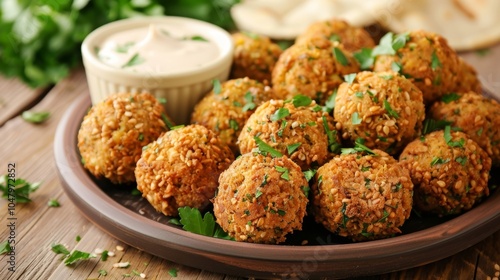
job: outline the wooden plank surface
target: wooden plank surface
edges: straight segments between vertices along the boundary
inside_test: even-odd
[[[126,275],[131,275],[130,279],[141,279],[133,272],[144,273],[148,279],[244,279],[196,269],[161,259],[126,245],[108,235],[88,221],[82,216],[64,193],[58,179],[53,154],[53,146],[54,134],[59,121],[67,108],[78,95],[88,94],[84,73],[80,70],[53,88],[33,109],[50,111],[52,115],[48,121],[40,125],[35,125],[25,122],[18,116],[6,122],[0,129],[0,174],[5,174],[8,162],[16,163],[16,174],[18,178],[24,178],[31,182],[42,181],[41,188],[31,195],[33,201],[27,204],[18,204],[15,209],[16,225],[16,273],[8,272],[7,256],[0,256],[0,279],[129,279]],[[500,263],[500,231],[496,233],[478,244],[458,254],[440,261],[404,271],[369,277],[363,279],[485,279],[495,276],[496,271],[494,265]],[[63,243],[70,249],[92,252],[97,248],[113,251],[117,254],[104,262],[97,259],[81,262],[74,266],[65,266],[57,255],[50,250],[51,243]],[[0,220],[5,223],[8,217],[6,200],[0,200]],[[62,205],[58,208],[49,208],[46,203],[52,198],[57,198]],[[9,229],[3,225],[0,229],[0,242],[5,240],[9,234]],[[8,82],[15,93],[26,90],[21,84]],[[116,268],[112,265],[119,262],[130,262],[130,268]],[[171,276],[169,272],[172,268],[177,271],[177,277]],[[99,270],[106,270],[108,275],[104,277],[99,275]],[[116,245],[124,246],[124,251],[116,251]],[[75,239],[78,235],[82,238],[78,243]],[[0,80],[0,86],[6,80]]]
[[[25,85],[19,80],[6,78],[0,75],[0,127],[10,118],[17,115],[24,110],[28,109],[30,105],[41,99],[46,91],[46,89],[32,89]]]

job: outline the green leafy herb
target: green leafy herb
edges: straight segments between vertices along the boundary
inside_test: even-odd
[[[301,146],[301,142],[297,142],[299,143],[295,143],[293,144],[287,145],[287,149],[288,155],[290,155],[294,153],[297,149],[298,148]]]
[[[358,98],[363,98],[364,97],[364,93],[361,91],[357,91],[356,93],[355,91],[355,96]]]
[[[354,125],[358,125],[362,123],[362,117],[361,119],[358,112],[354,112],[351,116],[351,123]]]
[[[392,71],[399,73],[401,73],[402,69],[402,66],[401,62],[398,62],[394,61],[391,63],[391,67]]]
[[[37,124],[42,123],[47,120],[50,116],[50,112],[42,111],[44,112],[37,112],[27,111],[23,111],[22,115],[21,115],[24,120],[28,122]]]
[[[131,46],[132,47],[135,43],[133,42],[128,42],[121,45],[118,45],[115,50],[116,52],[121,53],[127,53]]]
[[[70,252],[64,245],[60,244],[51,244],[51,249],[54,253],[58,254],[62,254],[64,257],[64,264],[67,266],[72,264],[80,260],[85,260],[96,257],[95,255],[90,253],[84,252],[77,250],[73,250],[70,254]]]
[[[140,133],[138,137],[138,141],[143,141],[144,139],[144,134],[142,133]]]
[[[142,57],[137,53],[136,53],[124,64],[120,67],[123,68],[130,67],[141,64],[145,62],[145,59]]]
[[[391,75],[382,75],[378,76],[385,80],[390,80],[395,76]]]
[[[77,235],[75,238],[75,241],[78,242],[81,240],[81,236]]]
[[[48,202],[48,206],[51,207],[60,207],[60,204],[57,199],[50,199]]]
[[[164,112],[163,114],[162,112],[161,117],[166,126],[170,129],[172,129],[173,126],[174,128],[174,125],[170,120]]]
[[[461,95],[459,95],[456,93],[448,93],[450,94],[443,95],[441,99],[444,103],[448,104],[452,102],[460,99],[461,97]]]
[[[340,48],[336,47],[333,48],[333,53],[334,57],[341,65],[345,66],[349,65],[349,61]]]
[[[389,32],[383,36],[380,40],[379,44],[374,48],[372,52],[372,56],[385,55],[394,55],[400,49],[405,46],[409,38],[409,33],[404,33],[394,36],[393,32]]]
[[[217,79],[213,79],[215,80],[212,80],[213,87],[213,91],[215,95],[217,95],[221,93],[222,87],[222,86],[219,80]]]
[[[394,51],[397,51],[405,46],[408,40],[410,39],[409,34],[410,33],[402,33],[397,35],[396,35],[392,43],[392,47]]]
[[[357,60],[360,66],[361,70],[366,70],[370,69],[373,65],[374,61],[374,57],[372,55],[372,49],[364,48],[360,49],[362,50],[353,53],[353,57]]]
[[[175,268],[171,268],[168,270],[168,274],[172,277],[177,277],[178,270]]]
[[[361,138],[357,138],[355,141],[355,145],[354,148],[343,148],[341,151],[342,154],[350,154],[360,152],[366,152],[367,154],[376,155],[377,155],[375,152],[364,145],[365,140]]]
[[[383,216],[382,217],[378,222],[386,222],[388,215],[389,217],[389,212],[387,212],[384,208],[383,212]]]
[[[433,157],[432,161],[431,162],[431,167],[436,165],[439,164],[444,164],[450,161],[449,159],[443,159],[439,157]]]
[[[329,127],[328,122],[325,116],[322,116],[322,121],[324,130],[327,136],[328,142],[329,150],[334,153],[337,153],[341,147],[340,143],[338,143],[336,139],[336,135],[337,131],[332,131]]]
[[[198,35],[196,35],[186,38],[187,40],[198,41],[208,42],[210,40],[208,40],[202,36]]]
[[[292,98],[292,102],[295,107],[305,106],[309,106],[312,102],[312,100],[310,97],[302,95],[298,94],[300,95],[296,95]]]
[[[244,97],[245,101],[245,105],[243,106],[242,111],[244,112],[255,109],[256,105],[254,102],[254,97],[250,91],[249,91],[247,92],[246,92]]]
[[[137,188],[133,188],[131,191],[131,195],[136,196],[141,196],[142,194]]]
[[[27,203],[31,201],[29,195],[38,189],[41,183],[38,182],[34,183],[30,183],[25,180],[20,178],[12,179],[7,176],[9,175],[5,175],[0,178],[0,191],[2,191],[2,197],[10,201],[14,201],[18,203]],[[14,193],[8,190],[10,189],[14,189]]]
[[[309,169],[309,170],[303,172],[303,173],[305,177],[308,182],[313,178],[317,171],[318,170],[313,169]]]
[[[234,131],[238,131],[239,127],[239,125],[237,121],[233,119],[231,119],[230,118],[229,123],[230,128],[234,130]]]
[[[310,188],[309,186],[301,186],[301,189],[305,196],[307,197],[309,196]]]
[[[107,275],[107,271],[103,269],[101,269],[98,271],[99,275],[106,276]]]
[[[479,49],[474,52],[479,56],[483,57],[491,53],[491,49],[485,48],[481,49]]]
[[[451,131],[451,127],[449,125],[447,126],[446,126],[444,130],[444,134],[445,142],[451,147],[456,147],[463,148],[463,147],[465,143],[465,139],[463,138],[461,138],[457,141],[452,141]]]
[[[282,153],[276,150],[269,145],[257,136],[255,136],[254,139],[256,143],[260,153],[266,156],[269,154],[273,157],[282,157],[283,155]]]
[[[107,260],[109,255],[109,251],[108,250],[104,250],[101,254],[101,259],[102,261],[106,261]]]
[[[450,121],[442,120],[426,119],[424,122],[422,133],[424,135],[434,131],[441,130],[453,123]]]
[[[263,179],[260,185],[260,187],[265,187],[263,186],[267,185],[268,181],[267,182],[268,177],[268,174],[265,174]]]
[[[347,228],[347,222],[349,221],[349,217],[346,214],[347,203],[343,202],[345,203],[342,203],[341,214],[342,212],[342,222],[341,226],[344,228]]]
[[[399,114],[394,110],[392,108],[390,104],[387,100],[388,99],[384,99],[383,104],[384,104],[384,108],[388,113],[391,116],[397,119],[399,118]]]
[[[271,121],[277,121],[285,118],[290,115],[290,111],[286,108],[280,107],[282,108],[277,109],[274,114],[270,116]]]
[[[355,79],[357,74],[355,73],[350,73],[352,74],[344,75],[344,78],[345,82],[349,83],[347,84],[352,84]]]
[[[290,177],[289,179],[289,169],[285,167],[277,166],[275,166],[275,168],[278,172],[282,173],[281,178],[287,181],[289,181]]]
[[[179,222],[183,225],[183,229],[190,232],[207,236],[217,237],[221,238],[221,236],[226,239],[228,238],[227,235],[220,234],[224,231],[216,228],[220,227],[215,221],[214,216],[210,212],[206,212],[202,219],[201,212],[197,209],[186,206],[184,207],[178,208],[180,218]]]
[[[332,95],[329,96],[325,102],[325,104],[322,110],[329,113],[332,112],[335,107],[335,99],[337,95],[337,89],[335,89]]]
[[[465,166],[467,162],[467,157],[465,156],[462,157],[458,157],[454,160],[459,163],[463,166]]]
[[[60,244],[52,244],[51,246],[51,250],[57,254],[69,255],[70,253],[70,252],[64,245]]]
[[[258,198],[263,194],[261,190],[259,189],[257,189],[255,195],[256,200]]]
[[[6,254],[11,252],[12,250],[12,249],[9,242],[7,241],[3,241],[5,242],[0,243],[0,255]]]
[[[437,68],[441,68],[442,66],[442,65],[437,55],[436,56],[436,52],[434,51],[431,56],[431,68],[432,70],[436,70]]]
[[[339,35],[337,34],[333,34],[329,37],[329,41],[334,42],[341,42],[341,39]]]

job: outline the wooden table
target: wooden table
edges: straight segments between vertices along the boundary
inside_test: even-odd
[[[42,185],[37,191],[31,194],[32,202],[24,204],[17,204],[15,208],[15,272],[9,272],[9,256],[4,255],[0,256],[0,279],[119,279],[131,277],[141,279],[136,273],[144,273],[147,279],[167,279],[174,278],[170,273],[177,271],[177,279],[242,279],[232,276],[203,271],[162,259],[128,246],[108,235],[84,218],[64,193],[58,178],[53,153],[53,143],[55,130],[64,112],[77,96],[89,94],[83,69],[77,69],[73,74],[50,89],[30,89],[17,80],[0,78],[0,174],[7,174],[8,163],[15,163],[16,176],[32,182],[41,181]],[[486,279],[495,277],[500,261],[500,230],[479,243],[457,254],[442,260],[411,269],[380,275],[368,277],[368,279]],[[482,80],[488,88],[500,97],[500,67],[495,65],[500,57],[500,47],[494,47],[486,57],[471,53],[464,55],[467,60],[479,69]],[[117,254],[106,261],[95,259],[84,261],[72,266],[65,266],[58,255],[51,251],[50,245],[54,243],[63,243],[70,249],[92,252],[97,248],[113,251]],[[8,202],[0,198],[0,242],[7,240],[11,233],[8,224]],[[25,122],[19,114],[28,109],[35,111],[50,111],[51,117],[46,122],[38,125]],[[57,199],[62,206],[56,208],[47,206],[49,199]],[[131,265],[127,268],[114,268],[113,264],[128,261]],[[107,270],[107,276],[99,276],[99,270]],[[116,246],[123,246],[123,251],[116,250]],[[76,241],[77,236],[81,237],[80,242]]]

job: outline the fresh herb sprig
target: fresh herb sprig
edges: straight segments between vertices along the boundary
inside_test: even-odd
[[[197,209],[186,206],[178,209],[180,219],[173,218],[168,222],[179,225],[182,225],[183,229],[190,232],[203,235],[208,236],[224,239],[230,239],[227,233],[223,231],[221,227],[216,223],[213,214],[207,211],[202,218],[201,212]]]
[[[18,203],[26,203],[31,202],[31,199],[29,198],[30,194],[37,190],[41,184],[40,182],[31,183],[25,180],[20,178],[12,179],[7,176],[9,175],[5,175],[0,177],[0,190],[2,193],[2,197],[9,200],[14,200]],[[10,193],[9,189],[14,189],[14,193]]]

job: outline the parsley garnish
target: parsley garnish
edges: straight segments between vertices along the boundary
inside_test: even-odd
[[[458,147],[462,148],[463,147],[465,143],[465,139],[463,138],[461,138],[457,141],[452,141],[451,131],[451,127],[448,125],[447,125],[444,130],[444,134],[445,142],[451,147]]]
[[[245,101],[245,105],[243,106],[242,111],[244,112],[255,109],[256,105],[254,102],[254,97],[251,93],[250,91],[247,91],[244,97]]]
[[[352,74],[344,75],[344,78],[345,82],[349,83],[347,84],[352,84],[356,77],[357,73],[350,73]]]
[[[2,191],[2,197],[9,200],[15,201],[14,200],[18,203],[27,203],[31,201],[29,197],[30,193],[32,193],[38,189],[41,183],[38,182],[34,183],[30,183],[25,180],[20,178],[16,178],[15,181],[7,176],[9,175],[5,175],[0,178],[0,191]],[[14,188],[14,194],[8,190]]]
[[[354,112],[351,116],[351,122],[353,125],[357,125],[361,124],[362,120],[363,119],[359,117],[359,113],[358,112]]]
[[[102,261],[106,261],[109,255],[109,251],[108,250],[104,250],[101,254],[101,259]]]
[[[51,207],[60,207],[60,204],[57,199],[50,199],[48,202],[48,206]]]
[[[364,93],[361,91],[357,91],[356,93],[355,91],[355,96],[358,98],[362,99],[364,97]]]
[[[70,254],[70,252],[64,245],[60,244],[51,244],[51,249],[54,253],[58,254],[62,254],[64,257],[64,263],[67,267],[68,266],[80,260],[85,260],[96,257],[95,255],[87,252],[83,252],[78,250],[73,250]]]
[[[275,166],[275,168],[278,172],[282,173],[281,178],[287,181],[289,181],[290,177],[289,179],[289,169],[285,167],[277,166]]]
[[[197,209],[186,206],[184,207],[178,208],[180,218],[179,223],[183,225],[183,229],[190,232],[207,236],[215,237],[224,239],[228,239],[229,237],[215,221],[214,216],[210,212],[206,212],[202,218],[200,211]]]
[[[238,131],[239,127],[239,125],[237,121],[233,119],[231,119],[230,118],[229,123],[230,128],[234,130],[234,131]]]
[[[107,271],[103,269],[101,269],[98,271],[99,275],[106,276],[107,275]]]
[[[341,153],[344,154],[350,154],[360,152],[365,152],[372,155],[377,155],[375,152],[364,145],[365,140],[362,138],[358,138],[355,140],[355,144],[354,148],[345,148],[341,149]]]
[[[390,103],[386,100],[388,99],[384,99],[383,104],[384,104],[384,108],[388,113],[391,116],[397,119],[399,118],[399,117],[398,113],[394,110],[392,109]]]
[[[286,108],[285,108],[282,107],[277,110],[276,110],[274,114],[270,116],[271,121],[277,121],[285,118],[290,115],[290,111]]]
[[[391,64],[391,68],[394,72],[401,73],[402,69],[402,65],[401,62],[399,62],[393,61]]]
[[[288,155],[290,155],[294,153],[297,149],[297,148],[301,146],[301,142],[297,142],[299,143],[295,143],[293,144],[287,145],[287,149]]]
[[[323,127],[327,136],[328,141],[328,145],[331,152],[336,153],[337,153],[340,148],[340,144],[336,141],[336,137],[335,137],[337,132],[335,131],[330,130],[328,123],[326,119],[326,116],[322,116],[322,119]]]
[[[360,65],[360,70],[365,70],[370,69],[373,65],[374,61],[374,57],[372,55],[372,50],[367,48],[362,48],[360,51],[353,53],[353,57],[357,60]]]
[[[447,126],[453,123],[450,121],[442,120],[426,119],[424,122],[424,126],[422,132],[423,135],[427,134],[431,132],[443,129]]]
[[[465,166],[467,162],[467,157],[465,156],[462,157],[458,157],[454,160],[459,163],[463,166]]]
[[[177,277],[177,272],[179,271],[175,268],[172,268],[168,270],[168,274],[172,277]]]
[[[337,34],[333,34],[329,37],[329,41],[334,42],[341,42],[341,39],[339,35]]]
[[[254,136],[254,140],[256,143],[259,150],[259,153],[265,156],[266,156],[269,154],[273,157],[279,158],[277,157],[282,157],[283,155],[282,153],[276,150],[269,145],[257,136]]]
[[[50,112],[43,111],[41,112],[23,111],[21,116],[22,116],[23,119],[28,122],[37,124],[42,123],[47,120],[50,116]]]
[[[212,89],[215,95],[217,95],[221,93],[222,87],[220,81],[218,79],[214,79],[213,81],[212,79],[213,88],[214,89]]]
[[[321,109],[325,112],[329,112],[328,113],[332,112],[335,106],[335,99],[337,95],[337,88],[336,88],[333,93],[333,94],[328,97],[325,103],[325,106]]]
[[[456,93],[448,93],[450,94],[443,95],[441,99],[444,103],[448,104],[461,98],[461,95],[459,95]]]
[[[443,159],[438,157],[434,157],[431,162],[431,167],[438,164],[444,164],[450,161],[449,159]]]
[[[173,126],[174,128],[174,125],[169,119],[165,113],[163,113],[162,112],[161,117],[166,126],[170,129],[172,129]]]
[[[7,241],[3,241],[5,242],[0,243],[0,255],[9,253],[13,250],[12,249],[9,242]]]
[[[385,80],[391,80],[393,77],[393,75],[382,75],[378,76]]]
[[[185,38],[188,40],[199,41],[207,42],[209,41],[205,38],[199,35],[195,35],[193,36]]]
[[[341,65],[345,66],[349,65],[349,61],[340,48],[336,47],[334,47],[333,50],[333,54],[335,58]]]
[[[432,70],[436,70],[437,68],[441,68],[442,66],[442,65],[438,57],[437,56],[435,51],[434,51],[431,56],[431,68]]]
[[[374,48],[372,52],[372,56],[385,55],[394,55],[400,49],[405,46],[410,37],[408,33],[399,34],[394,37],[394,34],[391,32],[389,32],[381,38],[379,44]]]
[[[310,169],[306,171],[303,171],[303,173],[305,177],[308,182],[313,178],[317,171],[318,170],[312,169]]]
[[[135,43],[133,42],[128,42],[121,45],[118,45],[115,50],[116,52],[121,53],[127,53],[131,46],[132,47]]]
[[[296,95],[292,98],[292,102],[295,107],[305,106],[309,106],[312,102],[312,100],[310,97],[299,94],[300,95]]]
[[[137,53],[133,55],[125,64],[120,67],[123,68],[124,68],[133,66],[138,65],[146,61],[145,60],[145,59],[141,57],[140,57],[138,53]]]

